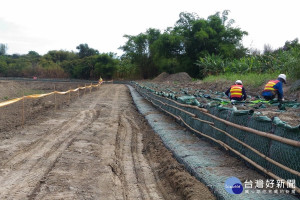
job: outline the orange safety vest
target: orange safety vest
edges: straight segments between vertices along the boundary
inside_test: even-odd
[[[270,80],[265,86],[264,91],[269,91],[274,92],[278,89],[276,89],[273,87],[279,82],[281,81],[278,80]]]
[[[242,96],[242,90],[243,86],[241,85],[232,85],[230,91],[230,98],[236,97],[237,98],[241,98]]]

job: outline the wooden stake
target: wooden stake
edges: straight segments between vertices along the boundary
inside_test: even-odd
[[[55,107],[55,112],[56,110],[56,95],[55,90],[56,92],[55,84],[54,87],[54,95]]]
[[[71,101],[71,86],[69,89],[69,105]]]
[[[85,83],[84,96],[86,93],[86,85]]]
[[[286,138],[269,133],[261,131],[259,131],[255,129],[239,125],[226,120],[220,118],[214,115],[209,113],[207,109],[200,108],[196,106],[187,105],[185,104],[181,104],[173,100],[169,99],[168,100],[173,102],[178,105],[185,107],[194,108],[200,111],[204,114],[221,122],[222,122],[227,125],[230,126],[237,128],[241,130],[249,132],[265,137],[293,146],[300,147],[300,141],[298,141]],[[151,94],[160,98],[165,98],[155,94]],[[166,105],[170,106],[169,104],[165,103],[163,104]],[[173,106],[171,107],[178,109],[177,107]]]
[[[25,118],[25,104],[24,106],[25,102],[24,90],[23,89],[23,93],[22,106],[22,128],[24,128]]]
[[[78,98],[80,98],[80,91],[79,93],[80,89],[78,84]]]

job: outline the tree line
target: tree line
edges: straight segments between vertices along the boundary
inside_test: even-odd
[[[282,47],[274,50],[269,45],[265,45],[263,52],[247,48],[242,45],[242,38],[249,34],[239,28],[233,27],[234,20],[228,18],[229,11],[225,10],[222,13],[218,12],[210,16],[206,19],[200,18],[194,13],[180,13],[179,18],[174,27],[169,27],[162,34],[159,30],[150,28],[145,32],[134,36],[126,35],[127,41],[121,48],[125,52],[123,58],[130,60],[132,64],[132,71],[138,71],[142,76],[142,78],[150,78],[162,72],[174,73],[181,72],[187,72],[190,76],[201,79],[210,75],[215,75],[227,73],[268,73],[272,72],[285,73],[294,78],[300,78],[300,45],[297,38],[291,41],[286,41]]]
[[[106,79],[112,79],[116,67],[119,63],[119,60],[114,53],[99,53],[98,50],[91,48],[86,44],[79,44],[76,48],[80,52],[72,52],[61,50],[53,50],[42,56],[34,51],[30,51],[25,55],[20,55],[16,54],[10,55],[5,55],[5,53],[0,54],[0,76],[21,77],[32,77],[34,76],[42,78],[65,78],[88,79],[97,79],[101,76]]]
[[[217,55],[222,55],[226,58],[239,58],[246,55],[246,50],[241,43],[243,36],[249,34],[245,31],[243,31],[239,28],[232,27],[234,21],[228,19],[228,15],[229,11],[223,11],[221,15],[219,12],[206,18],[208,19],[199,18],[197,14],[184,12],[180,13],[179,18],[174,27],[169,27],[163,33],[159,30],[151,28],[145,32],[135,36],[125,35],[127,42],[120,48],[125,52],[123,56],[129,58],[136,67],[137,67],[144,78],[150,78],[159,73],[164,71],[169,73],[173,73],[185,71],[194,77],[203,78],[199,67],[195,65],[196,61],[201,57],[214,54]]]
[[[53,50],[42,56],[32,50],[27,55],[5,55],[5,45],[0,45],[0,76],[33,76],[55,78],[64,78],[97,79],[101,76],[106,79],[116,78],[129,79],[145,79],[152,78],[163,72],[173,73],[182,72],[186,72],[195,78],[203,78],[210,75],[217,75],[223,73],[265,73],[279,71],[300,78],[300,47],[298,39],[286,42],[283,47],[273,50],[267,45],[262,53],[258,51],[252,51],[246,48],[242,44],[242,39],[249,33],[233,26],[234,20],[228,18],[229,11],[225,9],[222,13],[218,12],[204,19],[199,17],[196,13],[188,13],[184,12],[180,13],[179,18],[173,27],[169,27],[162,31],[152,28],[147,29],[146,32],[135,35],[123,35],[128,40],[120,48],[124,52],[122,56],[118,57],[115,53],[101,53],[85,44],[81,44],[75,48],[79,51],[77,52],[71,52],[60,50]]]

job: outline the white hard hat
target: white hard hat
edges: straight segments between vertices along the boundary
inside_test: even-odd
[[[238,80],[234,83],[237,84],[241,84],[242,86],[242,81],[240,80]]]
[[[281,74],[277,77],[283,79],[285,84],[286,82],[286,75],[285,74]]]

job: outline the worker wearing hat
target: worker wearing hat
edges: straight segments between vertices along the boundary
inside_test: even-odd
[[[266,100],[273,100],[278,94],[278,99],[279,101],[283,101],[284,100],[283,93],[282,85],[283,83],[286,84],[286,75],[284,74],[280,74],[277,79],[278,80],[271,80],[266,84],[262,93],[262,95],[265,99]]]
[[[242,81],[241,80],[237,80],[235,83],[235,85],[233,85],[224,93],[231,99],[229,100],[234,100],[239,101],[246,100],[247,97],[246,92],[242,84]]]

